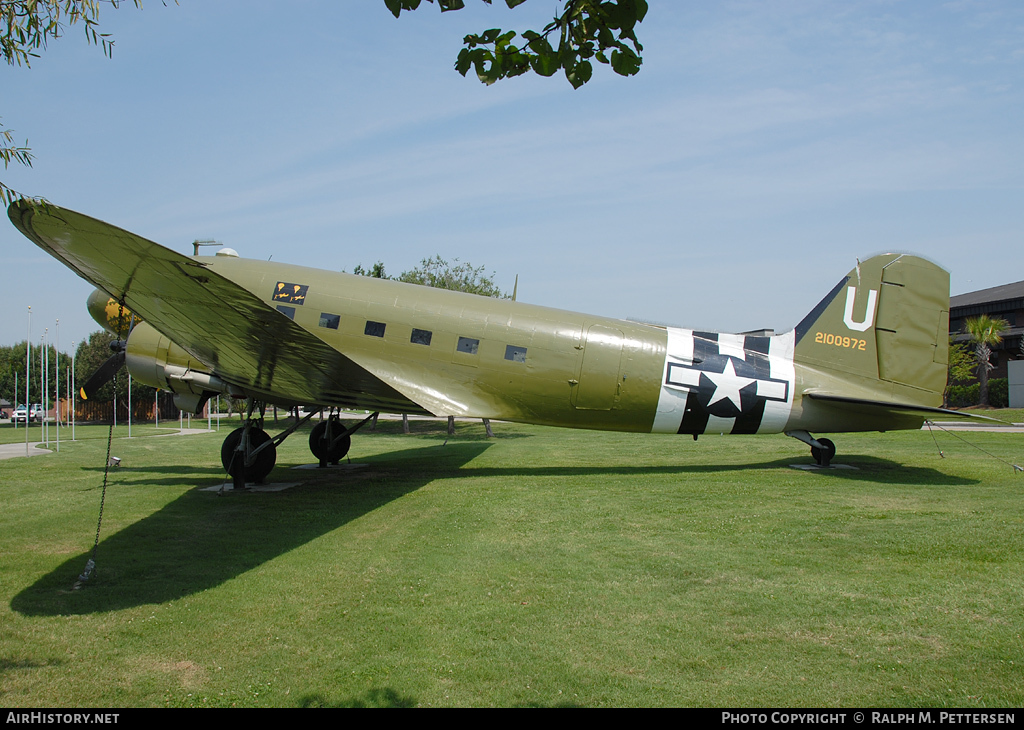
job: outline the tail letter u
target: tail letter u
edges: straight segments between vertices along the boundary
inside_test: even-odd
[[[855,322],[853,319],[853,311],[856,294],[856,287],[850,286],[847,290],[847,294],[844,317],[844,323],[849,329],[854,331],[863,332],[871,328],[873,324],[877,298],[877,290],[871,289],[869,291],[867,304],[863,322]]]

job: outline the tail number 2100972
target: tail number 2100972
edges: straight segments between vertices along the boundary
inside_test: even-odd
[[[866,340],[844,336],[836,335],[829,333],[815,332],[815,342],[828,345],[832,345],[838,347],[866,351]]]

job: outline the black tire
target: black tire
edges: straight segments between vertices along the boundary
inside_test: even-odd
[[[231,432],[224,440],[221,451],[222,464],[226,472],[233,477],[238,476],[238,470],[243,468],[244,460],[243,455],[236,450],[245,428],[241,427]],[[274,467],[276,463],[276,447],[272,443],[256,455],[256,459],[252,465],[244,469],[243,476],[245,483],[258,483],[263,481]],[[254,449],[271,440],[270,436],[263,430],[253,427],[249,432],[250,446]]]
[[[328,437],[328,424],[332,423],[331,418],[327,421],[322,421],[316,424],[309,435],[309,446],[312,453],[318,460],[330,463],[336,463],[346,456],[351,446],[351,436],[347,435],[336,442],[332,449]],[[335,434],[344,430],[344,426],[334,418],[332,430]]]
[[[818,465],[826,467],[829,466],[836,453],[836,448],[834,443],[830,440],[826,438],[818,438],[817,441],[821,444],[823,448],[811,447],[812,456]]]

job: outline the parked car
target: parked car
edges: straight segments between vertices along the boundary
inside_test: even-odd
[[[22,405],[17,406],[14,411],[11,418],[12,422],[16,423],[33,422],[40,422],[44,420],[46,414],[41,404],[32,404],[26,410],[26,406]]]

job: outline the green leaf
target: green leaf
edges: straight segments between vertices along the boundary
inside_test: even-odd
[[[496,50],[501,49],[509,45],[509,44],[516,36],[516,31],[509,31],[500,35],[495,41],[495,46]]]
[[[532,31],[525,31],[523,34],[528,42],[523,51],[528,51],[541,56],[554,56],[553,60],[557,65],[557,55],[551,45],[546,38],[537,34]]]
[[[592,66],[589,62],[584,60],[579,63],[572,68],[566,68],[566,75],[567,79],[575,90],[579,88],[590,80],[592,75]]]
[[[472,54],[476,51],[474,51],[464,48],[459,53],[455,65],[455,70],[464,77],[472,66],[473,62]]]
[[[612,52],[611,59],[611,65],[614,71],[620,75],[625,76],[630,76],[638,73],[642,60],[629,49],[624,47],[621,51],[617,50]]]
[[[559,67],[557,56],[553,53],[539,54],[530,58],[530,66],[534,72],[541,76],[548,77],[552,76],[558,71]]]

